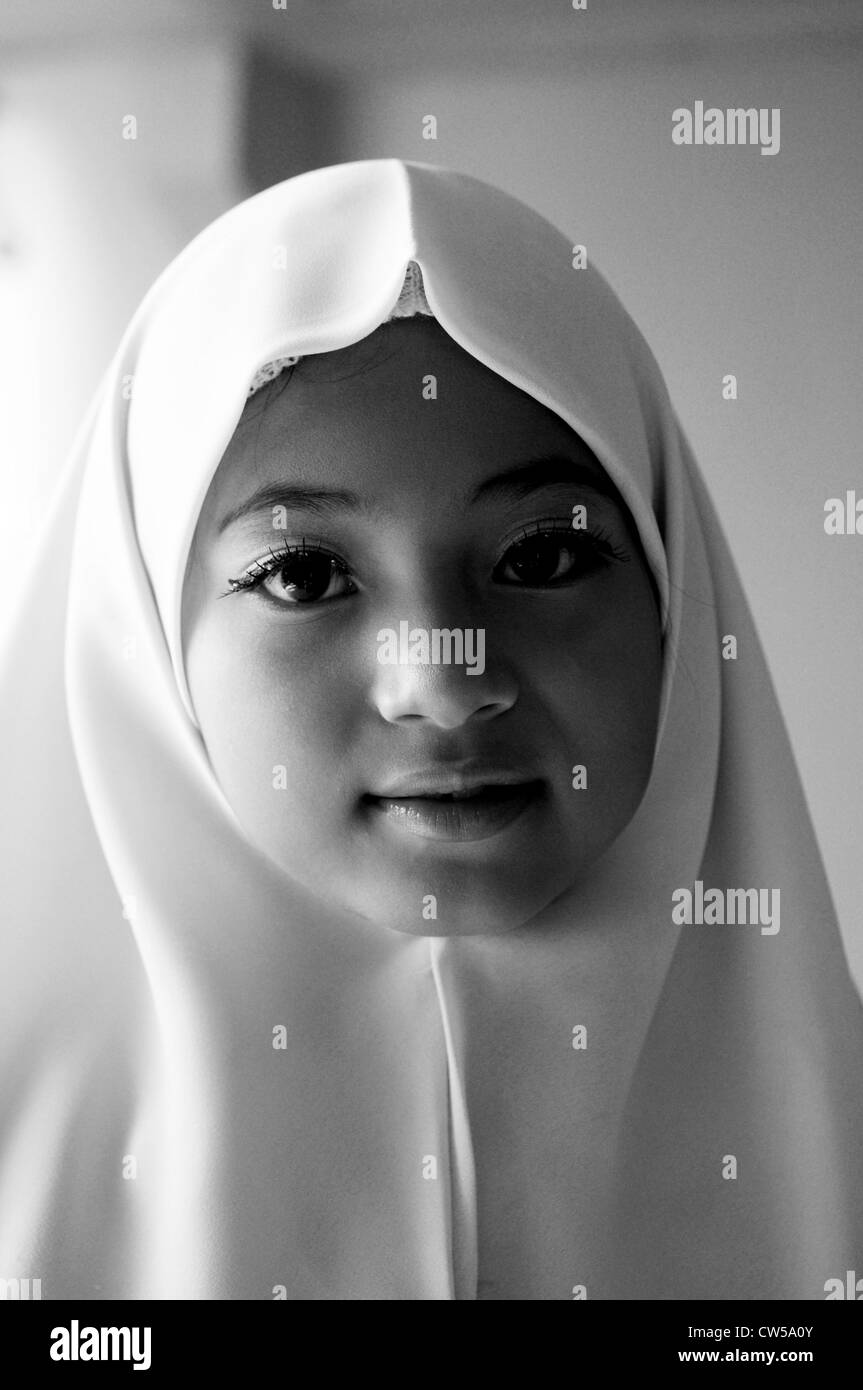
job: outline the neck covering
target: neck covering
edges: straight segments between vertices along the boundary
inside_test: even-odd
[[[308,172],[256,195],[208,226],[163,273],[137,310],[85,418],[34,555],[1,669],[3,977],[0,987],[0,1277],[41,1279],[43,1298],[323,1299],[401,1300],[678,1298],[815,1299],[863,1258],[856,1187],[863,1153],[863,1108],[858,1081],[863,1025],[797,771],[757,634],[708,493],[642,336],[595,268],[574,269],[569,239],[525,204],[475,178],[424,164],[381,158]],[[660,588],[664,633],[663,708],[650,781],[637,813],[617,840],[553,909],[505,936],[413,937],[341,917],[291,881],[245,839],[210,769],[185,687],[179,629],[183,573],[199,508],[259,369],[281,357],[328,351],[365,338],[396,306],[411,261],[420,268],[429,310],[460,347],[566,420],[589,445],[627,502]],[[712,887],[781,889],[781,928],[674,924],[672,892]],[[723,635],[737,636],[738,660],[721,659]]]

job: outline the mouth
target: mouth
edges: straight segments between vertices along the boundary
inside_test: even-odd
[[[366,794],[360,800],[371,814],[381,817],[398,831],[430,839],[449,841],[469,841],[486,839],[506,828],[542,798],[544,785],[540,780],[522,782],[511,781],[452,786],[449,790],[411,789],[410,793]]]

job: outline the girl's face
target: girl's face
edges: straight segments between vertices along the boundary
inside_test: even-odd
[[[432,319],[391,322],[348,349],[303,359],[288,381],[278,380],[251,399],[215,475],[198,522],[184,588],[184,653],[191,695],[214,772],[250,839],[292,878],[332,904],[399,931],[421,935],[500,933],[525,923],[560,896],[627,826],[647,789],[657,726],[662,668],[660,625],[652,580],[629,514],[591,452],[559,417],[464,352]]]

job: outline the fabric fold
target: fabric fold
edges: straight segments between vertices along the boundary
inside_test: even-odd
[[[0,984],[0,1278],[41,1278],[44,1299],[539,1300],[662,1298],[822,1299],[825,1281],[863,1263],[856,1177],[863,1154],[862,1021],[797,769],[749,608],[714,509],[649,347],[598,271],[573,269],[569,238],[521,201],[470,176],[411,161],[381,158],[308,172],[256,195],[206,228],[161,275],[131,321],[78,437],[23,588],[20,615],[0,665],[3,980]],[[650,780],[640,806],[616,842],[540,915],[507,935],[421,936],[337,912],[284,874],[244,833],[210,766],[182,668],[182,587],[196,519],[259,369],[281,356],[325,353],[364,339],[397,308],[407,278],[410,310],[421,312],[412,263],[437,323],[467,353],[550,410],[584,439],[625,500],[658,586],[664,635],[662,705]],[[706,888],[781,890],[781,929],[676,921],[674,894]],[[727,633],[737,636],[738,660],[721,655]]]

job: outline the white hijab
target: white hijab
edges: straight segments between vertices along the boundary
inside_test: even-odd
[[[84,423],[38,546],[1,672],[3,976],[0,999],[0,1277],[41,1278],[43,1298],[396,1299],[823,1298],[825,1281],[863,1263],[857,1187],[863,1155],[863,1023],[791,750],[756,633],[718,522],[649,348],[595,269],[574,269],[568,238],[523,204],[474,178],[422,164],[382,158],[304,173],[250,199],[213,223],[165,270],[134,316]],[[411,259],[420,265],[430,308],[446,332],[474,357],[557,413],[585,439],[626,499],[659,582],[665,618],[664,714],[649,787],[633,821],[591,871],[545,915],[506,936],[414,938],[328,911],[248,843],[217,786],[186,701],[179,628],[183,573],[199,508],[260,366],[281,354],[325,352],[362,339],[390,315]],[[672,892],[700,880],[708,887],[781,889],[781,927],[674,925]],[[738,660],[721,659],[723,635],[737,636]]]

